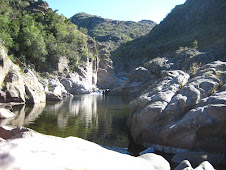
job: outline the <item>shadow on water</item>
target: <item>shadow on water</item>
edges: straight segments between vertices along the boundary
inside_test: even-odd
[[[129,140],[128,137],[127,121],[128,117],[128,104],[134,98],[123,96],[114,96],[92,95],[78,95],[73,98],[69,98],[64,100],[60,102],[48,102],[47,104],[23,105],[14,107],[14,111],[17,116],[15,120],[11,120],[10,124],[17,126],[23,126],[27,127],[44,134],[52,135],[62,137],[74,136],[82,138],[96,143],[105,146],[111,146],[123,148],[128,147]]]

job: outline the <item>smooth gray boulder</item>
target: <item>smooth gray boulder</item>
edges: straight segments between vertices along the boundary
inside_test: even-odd
[[[189,161],[187,160],[185,160],[181,162],[174,170],[214,170],[214,167],[207,161],[202,162],[199,166],[194,169],[192,167]]]
[[[24,103],[25,101],[25,85],[21,76],[18,70],[14,69],[12,70],[10,70],[6,76],[5,75],[3,91],[6,93],[6,97],[5,101],[8,102],[13,102]]]
[[[6,170],[15,169],[46,169],[50,170],[61,169],[75,169],[98,170],[105,170],[126,169],[135,170],[139,169],[146,170],[155,170],[155,168],[150,161],[140,158],[134,157],[129,155],[121,154],[117,152],[106,149],[94,143],[78,138],[74,137],[62,138],[44,135],[38,133],[33,131],[27,131],[23,130],[15,135],[13,140],[4,141],[0,142],[0,162],[1,168]]]
[[[204,162],[199,165],[199,166],[194,169],[196,170],[215,170],[213,166],[207,161],[204,161]]]
[[[173,170],[193,170],[193,169],[189,161],[188,160],[184,160]]]
[[[139,139],[142,135],[143,131],[149,129],[149,126],[154,123],[156,118],[160,115],[167,105],[171,100],[171,99],[179,89],[182,86],[187,83],[188,79],[189,79],[189,75],[181,71],[168,71],[170,72],[165,72],[165,74],[163,78],[153,84],[153,85],[149,86],[147,90],[143,92],[143,94],[139,97],[134,100],[130,103],[129,108],[131,112],[129,123],[130,128],[133,139],[137,142],[139,141],[137,140],[142,140],[144,139]]]
[[[148,153],[144,154],[138,157],[141,158],[148,160],[152,165],[153,165],[156,170],[169,170],[171,169],[170,166],[169,162],[166,159],[159,155],[152,153]]]
[[[38,103],[42,103],[46,102],[46,96],[45,91],[43,86],[39,81],[37,77],[35,75],[31,70],[28,70],[27,72],[22,75],[23,81],[24,81],[26,96],[25,95],[26,101],[26,103],[30,103],[34,104]]]

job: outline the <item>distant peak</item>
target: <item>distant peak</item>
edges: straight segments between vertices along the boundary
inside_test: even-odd
[[[142,20],[137,23],[145,23],[150,24],[154,24],[156,22],[149,20]]]

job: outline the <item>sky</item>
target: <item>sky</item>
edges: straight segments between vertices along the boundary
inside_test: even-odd
[[[100,17],[116,20],[131,21],[135,21],[135,22],[143,20],[143,19],[155,21],[156,23],[160,23],[160,21],[164,19],[171,10],[177,5],[183,4],[187,0],[44,0],[48,2],[50,8],[54,10],[59,10],[58,13],[63,15],[68,18],[69,18],[76,14],[80,12],[84,12],[93,15],[102,16]]]

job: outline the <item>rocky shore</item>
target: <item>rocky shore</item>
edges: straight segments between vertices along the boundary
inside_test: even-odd
[[[80,169],[92,170],[109,169],[132,169],[136,170],[139,169],[146,170],[144,169],[152,170],[170,170],[170,164],[161,156],[151,153],[145,153],[138,157],[123,154],[106,149],[96,144],[76,137],[60,138],[41,134],[29,129],[21,127],[16,128],[4,126],[5,127],[0,127],[0,162],[1,168],[6,170],[17,169],[24,169],[22,170],[31,169]],[[210,170],[214,169],[209,162],[205,161],[196,168],[197,170],[202,169]],[[184,161],[175,169],[180,170],[187,168],[192,169],[191,165],[188,161]]]

